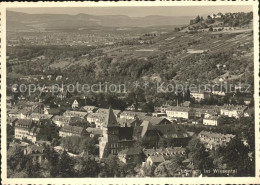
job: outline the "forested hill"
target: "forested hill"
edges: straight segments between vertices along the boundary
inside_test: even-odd
[[[212,28],[217,27],[245,27],[247,26],[252,27],[253,12],[243,13],[245,12],[240,12],[236,13],[229,13],[223,14],[221,13],[209,15],[204,18],[202,16],[198,16],[194,19],[191,19],[190,21],[190,25],[187,27],[190,29],[199,29],[210,28],[212,32],[213,31]]]

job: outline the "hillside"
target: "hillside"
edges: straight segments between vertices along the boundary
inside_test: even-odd
[[[66,45],[58,45],[39,46],[35,45],[25,46],[27,45],[9,47],[7,55],[11,57],[8,61],[8,70],[17,73],[24,74],[61,74],[66,77],[68,82],[92,83],[102,81],[119,82],[134,81],[144,79],[151,81],[158,80],[162,80],[166,82],[181,82],[200,83],[205,82],[209,83],[226,82],[245,82],[253,85],[253,72],[254,68],[253,55],[253,32],[251,28],[236,27],[234,30],[221,30],[214,32],[199,32],[189,33],[170,30],[166,32],[148,32],[141,34],[137,37],[126,39],[121,39],[115,42],[93,46],[81,45],[72,46]],[[101,39],[107,37],[105,34]],[[119,37],[118,33],[115,34]]]
[[[17,12],[7,11],[7,29],[8,31],[36,30],[44,30],[67,29],[74,29],[100,27],[138,27],[157,26],[161,26],[172,25],[170,26],[183,25],[188,24],[189,20],[193,17],[187,16],[176,17],[170,16],[160,16],[154,15],[155,16],[138,17],[134,17],[134,18],[122,15],[113,15],[97,16],[85,14],[70,15],[62,14],[29,14]]]

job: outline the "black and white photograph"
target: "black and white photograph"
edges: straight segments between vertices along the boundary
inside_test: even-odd
[[[157,4],[153,6],[115,6],[104,6],[99,2],[92,6],[57,6],[44,6],[38,5],[14,7],[10,4],[1,10],[4,27],[1,31],[2,36],[1,59],[1,123],[2,161],[5,178],[4,184],[10,184],[8,180],[19,183],[24,179],[38,178],[37,184],[42,182],[39,178],[45,179],[83,178],[104,179],[104,183],[113,183],[113,179],[121,178],[121,184],[130,183],[123,178],[147,178],[152,180],[157,178],[186,179],[230,178],[247,177],[252,182],[259,182],[259,106],[259,62],[257,58],[259,54],[258,31],[258,23],[257,2],[223,5],[218,4],[181,6]],[[59,183],[66,183],[66,179]]]

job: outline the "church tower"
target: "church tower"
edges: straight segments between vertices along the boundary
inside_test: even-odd
[[[115,115],[111,107],[109,107],[109,111],[105,120],[105,121],[102,126],[103,126],[103,137],[100,138],[99,145],[99,152],[100,158],[104,158],[108,156],[110,154],[117,154],[119,151],[119,147],[120,147],[118,142],[119,140],[119,127],[120,127],[118,123]]]

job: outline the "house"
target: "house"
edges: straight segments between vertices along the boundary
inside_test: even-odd
[[[50,109],[45,109],[44,114],[57,115],[59,115],[61,112],[61,110],[57,108],[48,108]]]
[[[171,123],[168,119],[159,117],[149,116],[146,116],[142,117],[141,121],[145,122],[149,122],[153,125],[158,125],[171,124]]]
[[[203,121],[203,125],[218,126],[219,124],[220,117],[216,116],[209,116],[211,117],[204,118]]]
[[[60,130],[59,132],[59,136],[61,137],[76,136],[82,136],[86,134],[86,130],[84,128],[75,126],[68,125],[64,125]]]
[[[250,105],[250,104],[252,100],[252,98],[244,98],[244,103],[246,106]]]
[[[182,103],[182,106],[185,107],[190,107],[191,102],[190,101],[186,101]]]
[[[79,118],[72,117],[68,117],[57,115],[53,117],[52,120],[57,126],[61,127],[65,125],[72,124],[70,123],[74,123],[79,120],[77,119]]]
[[[85,105],[86,105],[86,98],[84,99],[78,98],[74,100],[72,104],[72,109],[80,108],[81,107]]]
[[[148,157],[146,161],[146,163],[150,166],[154,165],[157,166],[166,160],[164,158],[162,155],[152,155]]]
[[[139,126],[141,125],[141,121],[138,119],[129,119],[121,118],[117,118],[118,124],[122,127],[130,127]]]
[[[150,122],[144,121],[141,126],[138,126],[134,127],[134,129],[133,138],[138,141],[144,138],[149,141],[149,144],[151,148],[153,147],[157,147],[159,142],[160,138],[171,138],[172,142],[173,145],[177,147],[184,146],[186,146],[191,137],[181,125],[173,124],[153,125]]]
[[[93,123],[97,125],[99,124],[97,123],[102,123],[102,119],[103,121],[105,119],[105,115],[98,113],[90,113],[86,116],[88,117],[86,118],[89,123]]]
[[[46,155],[44,147],[40,145],[36,145],[34,144],[32,145],[27,145],[27,146],[24,150],[24,155],[28,155],[33,159],[31,160],[38,161],[40,163],[44,161],[45,159],[46,161]]]
[[[168,117],[180,118],[189,119],[194,117],[195,115],[194,111],[191,108],[187,107],[175,107],[171,106],[167,108],[166,113]]]
[[[229,117],[234,117],[236,118],[243,117],[245,112],[248,108],[247,106],[239,105],[223,105],[225,106],[221,107],[220,112],[221,115]]]
[[[53,115],[49,114],[42,114],[36,113],[32,113],[29,117],[30,119],[39,121],[41,119],[50,119],[54,116]]]
[[[213,90],[212,93],[213,95],[224,96],[226,95],[225,91],[217,90]],[[223,81],[223,80],[222,79],[222,81]]]
[[[89,113],[92,113],[96,111],[98,108],[96,106],[92,106],[87,105],[85,106],[84,106],[81,108]]]
[[[103,132],[102,129],[96,128],[88,127],[86,130],[90,137],[93,138],[97,138],[101,137]]]
[[[165,158],[167,158],[177,155],[185,156],[186,154],[185,148],[181,147],[169,147],[165,148],[161,148],[143,149],[143,151],[147,159],[150,155],[151,156],[159,155],[166,156]]]
[[[86,118],[88,114],[87,112],[73,111],[68,110],[64,112],[63,115],[65,117],[77,117],[82,119],[86,119]]]
[[[157,112],[165,113],[168,107],[170,107],[170,105],[168,104],[163,104],[162,106],[158,107],[154,107],[154,111]]]
[[[134,119],[138,118],[138,119],[142,120],[143,117],[147,115],[147,113],[141,112],[128,111],[124,111],[120,114],[120,118],[130,119]]]
[[[109,109],[101,108],[97,108],[99,109],[95,112],[97,113],[105,115],[109,113]],[[115,117],[119,117],[119,116],[121,112],[121,110],[119,110],[113,109],[113,113],[117,116]]]
[[[193,98],[197,101],[199,101],[210,98],[210,93],[207,91],[191,91],[190,94],[191,98]]]
[[[144,160],[144,154],[141,148],[137,147],[131,147],[127,149],[125,149],[123,150],[118,153],[118,157],[121,162],[129,164],[130,163],[136,163],[140,162]]]
[[[43,113],[44,107],[45,106],[41,103],[37,102],[18,102],[16,105],[18,109],[21,109],[25,111],[25,110],[36,113]]]
[[[28,134],[29,136],[29,132],[30,132],[33,125],[32,120],[30,119],[20,119],[18,120],[17,121],[15,127],[15,139],[19,139],[22,140],[23,138],[27,138]]]
[[[200,140],[205,146],[207,149],[211,149],[216,148],[220,146],[225,146],[229,141],[230,143],[231,139],[235,137],[235,135],[229,134],[223,134],[211,132],[205,131],[201,131],[198,135]]]
[[[216,116],[220,114],[220,107],[218,106],[202,106],[204,107],[196,108],[192,108],[195,114],[194,117],[197,118],[206,118],[212,116]]]
[[[48,119],[43,119],[35,122],[34,123],[32,119],[18,119],[15,126],[15,138],[21,140],[25,139],[29,140],[34,143],[39,140],[41,139],[44,140],[51,140],[51,139],[56,137],[57,135],[56,130],[57,132],[55,125]]]
[[[132,104],[132,105],[127,107],[126,110],[130,111],[134,111],[136,109],[134,104]]]

